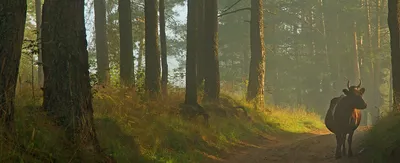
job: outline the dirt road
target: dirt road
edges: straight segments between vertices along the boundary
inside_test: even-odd
[[[353,141],[353,152],[355,156],[351,158],[345,157],[339,160],[334,159],[334,152],[336,145],[336,141],[334,135],[326,131],[321,131],[312,135],[295,136],[291,138],[277,138],[274,140],[266,140],[252,147],[248,147],[244,150],[235,152],[237,154],[230,154],[224,159],[211,161],[217,163],[357,163],[361,162],[358,154],[360,150],[359,146],[361,138],[365,132],[365,129],[361,128],[355,133]]]

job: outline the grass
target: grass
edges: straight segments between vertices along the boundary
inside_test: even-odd
[[[179,90],[171,91],[168,99],[148,102],[135,94],[134,91],[111,88],[97,90],[93,99],[95,122],[98,138],[105,152],[113,157],[119,162],[158,162],[177,163],[204,162],[209,157],[220,157],[239,146],[243,142],[249,142],[261,136],[277,135],[287,133],[306,133],[325,127],[317,114],[307,112],[302,108],[292,109],[278,108],[270,106],[263,110],[254,110],[252,105],[245,102],[241,98],[222,95],[220,105],[209,104],[202,104],[210,115],[210,127],[204,126],[202,117],[189,121],[183,120],[179,115],[178,104],[184,101],[184,92]],[[74,150],[64,148],[66,141],[62,129],[56,127],[38,107],[40,101],[32,102],[27,94],[19,94],[17,100],[16,116],[17,136],[16,140],[28,147],[28,151],[45,155],[45,159],[53,158],[60,162],[68,162],[74,154]],[[7,162],[7,160],[15,160],[15,162],[36,162],[33,158],[27,155],[21,155],[15,148],[12,143],[3,142],[0,138],[0,150],[10,152],[0,152],[0,162]],[[242,105],[249,116],[246,116],[243,110],[233,108]]]
[[[399,162],[400,160],[400,129],[400,113],[389,113],[389,114],[377,122],[375,126],[368,132],[365,138],[364,143],[367,149],[366,152],[367,159],[373,161],[374,163],[378,163]]]

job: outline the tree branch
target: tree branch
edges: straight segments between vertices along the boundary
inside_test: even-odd
[[[220,17],[230,14],[235,13],[241,11],[248,10],[249,11],[252,9],[249,7],[245,7],[247,8],[243,8],[235,10],[229,12],[225,12],[218,15],[218,17]]]
[[[243,0],[239,0],[237,1],[230,6],[225,8],[221,13],[225,13],[226,12],[232,8],[236,5],[241,1]]]

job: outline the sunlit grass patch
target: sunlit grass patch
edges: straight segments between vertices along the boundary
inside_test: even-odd
[[[321,129],[325,127],[321,120],[320,121],[320,116],[315,113],[305,111],[307,110],[302,108],[288,109],[278,108],[274,107],[270,107],[270,112],[265,114],[265,121],[269,123],[276,123],[280,126],[276,127],[285,131],[295,133],[306,133],[317,129]]]

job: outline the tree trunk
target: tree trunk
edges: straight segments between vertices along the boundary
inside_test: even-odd
[[[133,68],[133,51],[132,30],[131,9],[130,4],[130,0],[119,0],[118,3],[119,20],[120,44],[120,81],[121,85],[126,86],[132,86],[133,83],[134,85],[134,78],[132,78],[132,74],[134,73]]]
[[[138,54],[137,63],[138,61],[137,72],[136,81],[138,82],[136,86],[138,88],[143,89],[144,79],[144,73],[143,58],[145,55],[145,43],[144,36],[144,32],[143,30],[143,34],[140,39],[139,44]],[[140,84],[142,85],[139,85]]]
[[[188,0],[188,5],[187,26],[187,45],[186,66],[186,85],[185,104],[191,105],[195,105],[197,104],[197,100],[196,67],[196,63],[197,41],[197,35],[198,37],[197,28],[198,26],[197,21],[197,12],[198,10],[196,2],[199,3],[199,1],[197,0]]]
[[[372,31],[371,24],[372,26],[371,17],[371,7],[370,0],[364,0],[364,4],[367,21],[366,19],[367,26],[366,31],[366,40],[367,46],[364,46],[365,53],[365,57],[366,64],[364,65],[368,70],[368,74],[365,74],[364,79],[365,86],[371,88],[370,93],[365,95],[365,97],[371,109],[369,110],[365,110],[363,111],[367,113],[372,116],[370,117],[369,117],[368,121],[373,123],[372,119],[371,118],[376,116],[376,112],[375,111],[377,106],[376,102],[376,98],[378,94],[378,89],[375,83],[375,77],[374,58],[372,40]]]
[[[100,84],[107,85],[109,84],[110,77],[109,72],[108,48],[106,32],[106,11],[105,0],[94,0],[95,21],[95,25],[96,39],[95,38],[96,45],[97,67],[97,74],[99,81]]]
[[[145,0],[145,42],[146,40],[145,47],[145,86],[146,92],[151,96],[149,97],[155,98],[160,95],[160,67],[160,53],[158,37],[158,25],[157,4],[157,0]]]
[[[357,55],[357,59],[356,56],[353,65],[357,70],[355,70],[353,76],[353,80],[351,81],[355,82],[364,76],[368,76],[367,71],[361,71],[366,69],[360,69],[360,64],[362,60],[366,60],[366,53],[364,49],[366,48],[364,41],[362,36],[358,36],[353,38],[356,39],[353,41],[357,40],[357,43],[354,44],[354,46],[357,46],[356,50],[353,55]],[[361,120],[360,125],[364,126],[368,125],[368,114],[369,114],[367,110],[362,110],[361,112],[363,116],[362,116]],[[357,32],[362,33],[359,31],[361,30],[357,28],[356,22],[354,22],[353,31],[355,36],[359,33]],[[371,96],[366,96],[364,97],[366,100],[368,104],[369,101],[369,97]]]
[[[64,128],[68,139],[72,143],[72,147],[78,149],[77,159],[83,162],[87,161],[92,162],[100,156],[103,156],[97,138],[93,120],[93,113],[91,89],[89,81],[89,72],[88,55],[84,19],[84,0],[66,1],[46,0],[43,6],[42,43],[44,79],[44,91],[43,108],[49,112],[49,114],[55,118],[57,124]],[[83,156],[82,153],[94,153],[93,158],[87,158],[88,155]]]
[[[24,33],[26,17],[27,7],[27,0],[4,0],[0,2],[0,6],[3,6],[0,10],[0,30],[0,77],[0,134],[4,134],[8,133],[13,134],[14,132],[14,101],[19,69]]]
[[[251,0],[251,13],[250,34],[251,54],[249,74],[249,81],[247,93],[247,100],[250,101],[255,100],[254,102],[258,108],[264,108],[264,92],[265,58],[264,38],[263,9],[263,0]]]
[[[41,12],[42,14],[41,5],[42,5],[41,0],[35,0],[35,5],[36,23],[37,36],[38,46],[38,80],[38,84],[41,89],[43,86],[43,79],[44,81],[43,74],[42,58],[41,47],[41,36],[40,31],[41,21]]]
[[[137,58],[138,62],[138,71],[141,71],[143,68],[143,57],[145,54],[145,49],[144,49],[145,47],[144,38],[142,39],[140,39],[139,44],[139,49],[138,60]]]
[[[143,57],[145,54],[145,48],[144,50],[145,46],[144,39],[145,38],[141,38],[139,42],[139,49],[138,56],[137,60],[138,64],[136,80],[139,81],[137,80],[142,80],[143,76]],[[144,33],[143,36],[144,37]],[[137,87],[139,87],[138,85]]]
[[[400,12],[399,0],[388,0],[388,23],[390,34],[391,56],[392,71],[393,97],[393,109],[397,111],[400,111],[400,45],[399,36],[400,38],[399,28],[400,26],[398,16]]]
[[[325,71],[327,74],[328,75],[324,75],[322,79],[322,89],[321,96],[325,96],[329,97],[332,96],[333,91],[330,82],[331,84],[331,74],[328,74],[332,72],[332,66],[330,58],[328,51],[328,41],[326,20],[327,20],[324,8],[325,8],[325,4],[323,0],[318,0],[320,18],[319,23],[319,28],[321,28],[322,36],[322,42],[317,45],[319,45],[318,47],[322,49],[323,50],[321,50],[324,56],[326,67]]]
[[[354,60],[353,58],[354,62],[353,62],[354,77],[352,79],[353,83],[354,82],[358,80],[361,79],[360,66],[358,60],[359,62],[359,56],[358,45],[357,28],[356,22],[354,22],[353,27],[353,31],[354,47]]]
[[[393,101],[393,75],[392,68],[388,69],[390,70],[390,74],[389,85],[389,93],[388,98],[389,98],[388,102],[389,104],[389,108],[394,108],[393,105],[394,104]]]
[[[159,3],[160,27],[161,54],[162,70],[161,87],[163,96],[167,97],[168,93],[167,85],[168,83],[168,72],[167,53],[166,32],[165,31],[165,0],[160,0]]]
[[[248,50],[244,50],[243,52],[242,69],[242,78],[247,80],[249,71],[250,58]],[[275,46],[273,45],[272,49],[274,49]]]
[[[382,80],[383,76],[381,70],[381,56],[380,58],[381,50],[381,29],[380,31],[381,25],[381,19],[382,15],[381,11],[382,7],[381,8],[382,3],[381,0],[376,0],[376,47],[375,45],[376,52],[374,55],[374,60],[375,64],[374,69],[375,74],[374,77],[374,86],[372,86],[376,89],[376,93],[374,99],[375,99],[375,103],[378,108],[377,109],[373,108],[375,115],[372,120],[373,124],[379,120],[380,116],[380,108],[382,105],[383,100],[382,95],[380,89],[380,87],[383,81]]]
[[[345,49],[345,45],[344,47],[342,43],[341,45],[341,33],[342,31],[341,26],[342,22],[340,21],[340,17],[339,12],[337,12],[335,18],[335,22],[336,26],[335,28],[336,32],[334,33],[335,41],[334,45],[335,45],[334,49],[334,53],[331,54],[334,55],[336,57],[335,62],[332,66],[336,71],[337,72],[333,72],[331,76],[334,78],[333,89],[336,90],[337,90],[339,82],[341,84],[340,82],[342,78],[341,71],[341,61],[342,63],[341,57],[337,54],[343,52],[339,49]],[[340,1],[336,1],[338,7],[340,4]],[[336,9],[339,10],[338,8]]]
[[[108,46],[107,42],[106,23],[106,7],[105,0],[95,0],[94,3],[95,24],[96,38],[96,43],[97,75],[100,84],[108,85],[110,81],[110,77],[108,55]]]
[[[197,64],[196,62],[197,68],[197,84],[199,87],[202,83],[203,84],[205,77],[205,68],[207,64],[206,64],[204,60],[205,52],[205,26],[205,0],[198,0],[200,2],[196,3],[197,5],[197,25],[198,23],[197,30],[198,35],[197,38],[197,53],[196,51],[197,57],[196,55]]]
[[[205,78],[204,101],[213,102],[219,102],[220,86],[219,64],[218,55],[218,0],[205,0],[205,9],[207,9],[207,12],[205,12],[205,31],[204,36],[205,34],[204,45],[204,63],[208,63],[207,67],[204,68]]]

